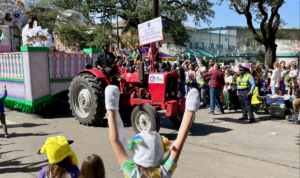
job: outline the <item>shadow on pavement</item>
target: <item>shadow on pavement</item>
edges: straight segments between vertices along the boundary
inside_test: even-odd
[[[8,144],[0,144],[0,146],[3,146],[15,144],[17,143],[10,143]]]
[[[300,136],[296,136],[296,144],[299,145],[300,145]]]
[[[1,152],[1,155],[8,153],[14,152],[17,151],[25,151],[23,150],[10,150],[12,151]],[[2,146],[2,145],[1,144],[1,146]],[[0,162],[0,164],[1,164],[1,163]]]
[[[204,136],[208,135],[212,133],[224,133],[232,130],[233,129],[226,128],[215,126],[207,125],[205,124],[193,123],[191,127],[189,136]],[[175,140],[177,137],[177,131],[175,131],[171,133],[160,133],[160,134],[165,136],[166,137],[170,140]]]
[[[41,118],[48,119],[66,118],[73,117],[72,114],[71,109],[70,111],[70,106],[67,100],[58,100],[53,104],[49,106],[48,106],[42,110],[35,113],[36,116]]]
[[[45,136],[49,135],[60,134],[64,132],[47,133],[42,132],[38,133],[17,133],[14,132],[10,133],[10,135],[11,139],[13,137],[20,137],[35,136]]]
[[[49,125],[47,124],[42,124],[28,123],[23,123],[19,124],[10,124],[6,126],[9,128],[21,128],[19,127],[28,128],[35,127]]]
[[[31,156],[24,156],[22,157],[16,158],[4,161],[0,163],[0,174],[5,174],[21,172],[27,172],[25,173],[32,172],[36,172],[41,171],[44,166],[48,165],[48,161],[47,160],[31,163],[20,163],[22,162],[18,160],[23,158],[30,157]],[[39,165],[41,166],[36,166]],[[43,165],[40,165],[41,164]]]
[[[231,122],[239,124],[250,124],[249,121],[250,120],[239,120],[235,118],[232,118],[226,117],[224,118],[215,118],[215,120],[218,120],[227,122]],[[269,116],[264,116],[256,118],[256,122],[254,123],[250,123],[252,124],[256,124],[260,122],[274,120]],[[286,120],[284,119],[275,119],[278,120]]]

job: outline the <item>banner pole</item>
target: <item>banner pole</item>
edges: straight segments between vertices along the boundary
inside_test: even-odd
[[[153,73],[155,73],[154,62],[154,58],[153,51],[154,53],[153,46],[152,44],[154,43],[150,43],[151,51],[151,55],[152,65],[152,69]]]

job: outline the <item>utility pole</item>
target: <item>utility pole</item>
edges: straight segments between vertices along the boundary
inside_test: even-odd
[[[153,19],[157,18],[159,13],[158,14],[159,6],[159,0],[153,0]],[[151,54],[153,54],[153,57],[155,55],[157,50],[156,45],[157,44],[153,43],[151,45]],[[154,60],[156,62],[158,62],[158,58],[159,54],[158,53]],[[152,70],[155,71],[155,69]]]
[[[117,22],[117,45],[119,49],[119,31],[118,18],[118,8],[119,0],[117,2],[116,8]]]

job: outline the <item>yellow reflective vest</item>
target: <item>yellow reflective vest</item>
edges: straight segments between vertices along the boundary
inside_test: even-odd
[[[248,89],[249,87],[248,83],[248,79],[251,75],[248,73],[244,75],[243,78],[238,77],[236,82],[239,89]]]

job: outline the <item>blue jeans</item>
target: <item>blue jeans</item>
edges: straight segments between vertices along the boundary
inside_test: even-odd
[[[218,88],[210,88],[210,102],[211,102],[210,104],[211,112],[214,112],[214,108],[215,110],[214,106],[216,105],[216,100],[218,104],[220,108],[220,109],[223,113],[224,109],[223,111],[223,105],[220,99],[220,96],[222,89]]]
[[[191,88],[187,85],[185,85],[185,89],[186,97]]]
[[[178,89],[182,95],[182,97],[185,96],[185,82],[184,81],[179,79],[178,85],[179,83]]]
[[[271,88],[272,95],[275,94],[279,94],[279,87],[270,86],[272,87]]]

